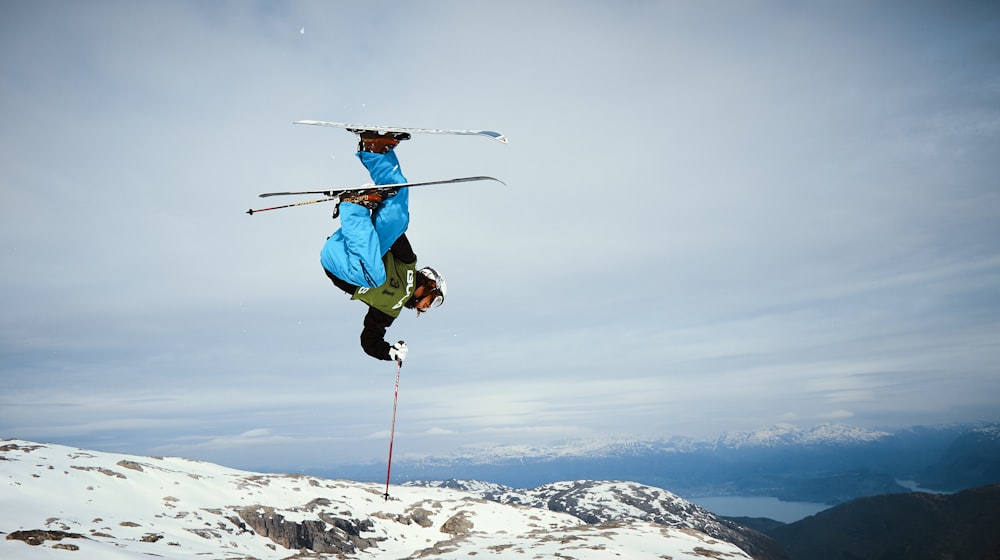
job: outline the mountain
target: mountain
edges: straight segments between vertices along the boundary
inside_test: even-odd
[[[950,491],[1000,482],[1000,425],[995,424],[974,429],[963,434],[956,439],[937,462],[927,468],[918,478],[922,487]]]
[[[502,485],[476,481],[452,480],[445,481],[427,481],[407,483],[414,486],[462,489],[495,502],[533,507],[568,513],[590,524],[612,523],[638,519],[678,529],[695,530],[737,545],[758,560],[787,560],[787,556],[773,540],[761,533],[720,517],[668,491],[632,482],[614,481],[569,481],[552,483],[528,490],[518,490]]]
[[[921,560],[1000,560],[1000,484],[962,491],[953,495],[919,493],[879,496],[859,499],[824,511],[800,521],[771,529],[767,533],[783,545],[796,560],[871,560],[894,559]]]
[[[716,448],[738,449],[745,448],[764,447],[771,448],[780,446],[803,445],[849,445],[861,443],[876,442],[893,435],[887,432],[868,430],[863,428],[836,424],[825,424],[807,429],[785,424],[781,424],[751,431],[725,433],[716,440]]]
[[[727,449],[772,448],[786,446],[817,445],[852,445],[875,442],[891,437],[891,433],[838,424],[824,424],[808,428],[801,428],[787,424],[780,424],[749,431],[727,432],[714,439],[696,439],[679,436],[668,439],[653,441],[639,441],[628,439],[586,439],[570,440],[543,447],[518,445],[496,446],[485,448],[469,448],[447,456],[424,459],[429,465],[439,462],[477,464],[496,464],[514,460],[520,461],[525,460],[548,461],[573,458],[641,457],[653,453],[678,454]]]
[[[896,480],[916,480],[921,471],[938,459],[964,427],[916,428],[889,433],[836,424],[828,424],[806,429],[783,424],[746,432],[730,432],[713,439],[699,440],[678,437],[656,441],[571,441],[548,447],[507,446],[468,450],[447,456],[397,461],[393,470],[404,480],[440,480],[455,479],[486,480],[517,488],[531,488],[562,480],[629,480],[655,487],[666,488],[683,497],[730,496],[771,496],[782,500],[836,504],[866,496],[910,491]],[[369,465],[341,470],[362,479],[380,470]],[[335,475],[334,471],[314,471],[310,474]]]
[[[250,560],[305,558],[340,558],[391,559],[437,557],[569,557],[582,560],[614,557],[701,560],[705,558],[749,559],[738,547],[685,526],[671,527],[627,517],[590,525],[567,513],[489,501],[465,491],[446,488],[394,486],[387,500],[381,485],[305,476],[254,473],[178,458],[128,456],[18,440],[0,440],[0,534],[0,558],[62,558],[63,551],[72,551],[71,560],[122,560],[154,557],[170,559],[223,558]],[[597,486],[588,495],[599,503],[603,498]]]

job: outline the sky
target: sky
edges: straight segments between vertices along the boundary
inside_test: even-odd
[[[837,422],[874,429],[1000,419],[1000,6],[993,2],[563,1],[202,2],[4,0],[0,2],[0,384],[0,435],[115,452],[192,457],[248,469],[292,469],[376,460],[386,455],[397,367],[365,356],[357,340],[366,309],[334,288],[319,266],[319,249],[338,226],[327,203],[247,215],[247,209],[274,205],[259,192],[354,186],[369,181],[348,131],[291,124],[306,119],[420,127],[498,130],[511,140],[507,145],[479,137],[417,135],[396,149],[409,181],[487,174],[505,181],[413,189],[408,236],[421,264],[438,268],[449,284],[448,302],[420,317],[404,312],[387,334],[411,348],[400,374],[395,440],[397,456],[440,455],[473,449],[607,438],[709,437],[783,423],[805,427]]]

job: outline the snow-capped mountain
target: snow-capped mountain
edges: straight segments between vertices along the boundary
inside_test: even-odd
[[[759,533],[723,519],[703,508],[665,490],[633,482],[580,480],[551,483],[527,490],[518,490],[503,485],[479,481],[453,480],[448,481],[414,482],[406,485],[458,489],[476,494],[488,500],[506,504],[520,505],[568,513],[590,524],[597,524],[638,520],[646,521],[676,529],[694,530],[737,545],[756,558],[769,558],[784,557],[775,548],[770,539]]]
[[[992,424],[973,429],[971,432],[984,439],[991,440],[1000,440],[1000,424]]]
[[[252,473],[179,458],[127,456],[17,440],[0,441],[0,534],[0,558],[52,558],[73,550],[72,560],[108,560],[155,557],[173,559],[213,558],[266,559],[309,558],[541,557],[604,558],[744,559],[751,557],[734,545],[689,528],[676,528],[638,519],[589,524],[569,513],[544,508],[510,505],[483,499],[469,492],[445,488],[394,486],[385,500],[385,486],[305,476]],[[607,488],[596,485],[584,491],[586,507],[593,512],[602,500],[618,511],[607,513],[607,519],[620,519],[621,486],[609,483]],[[561,496],[569,508],[571,492],[562,492]],[[561,491],[553,484],[549,502]],[[673,501],[666,493],[652,499]],[[523,500],[540,499],[525,494]]]
[[[743,449],[757,447],[774,447],[788,445],[843,445],[869,443],[892,437],[890,433],[840,424],[825,424],[809,428],[800,428],[786,423],[749,431],[727,432],[714,439],[696,439],[678,436],[667,440],[645,441],[623,438],[601,438],[569,440],[542,447],[518,445],[492,446],[486,448],[468,447],[454,453],[438,457],[426,457],[409,460],[415,463],[434,464],[453,464],[459,462],[474,464],[495,464],[521,460],[555,460],[573,458],[627,457],[655,453],[688,453],[724,449]]]
[[[437,457],[425,457],[418,460],[430,463],[448,463],[463,461],[479,464],[492,464],[527,459],[549,460],[572,457],[589,457],[626,456],[658,451],[664,447],[664,442],[645,442],[632,439],[604,438],[566,440],[543,446],[517,445],[506,445],[483,447],[470,446],[448,455]]]
[[[670,490],[681,496],[770,496],[791,501],[806,501],[836,504],[855,497],[907,491],[894,480],[907,480],[924,466],[912,467],[919,461],[936,458],[948,443],[940,438],[909,437],[837,424],[828,424],[806,429],[783,425],[745,432],[732,432],[710,439],[673,438],[650,441],[619,439],[576,440],[545,447],[501,446],[464,449],[449,455],[416,458],[402,457],[394,467],[402,480],[437,480],[446,479],[487,480],[519,488],[532,488],[552,482],[569,479],[608,480],[628,480]],[[311,474],[342,476],[325,470]],[[366,476],[361,471],[353,476]],[[833,465],[839,472],[830,472]]]
[[[826,424],[807,429],[785,424],[781,424],[766,428],[742,432],[728,432],[719,437],[715,443],[716,447],[727,448],[772,447],[790,445],[814,445],[818,444],[841,445],[863,443],[876,441],[893,435],[886,432],[868,430],[863,428],[836,424]]]

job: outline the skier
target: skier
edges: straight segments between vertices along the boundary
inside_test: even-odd
[[[403,362],[408,350],[403,340],[391,345],[384,340],[386,330],[406,307],[414,310],[419,314],[443,303],[446,291],[445,281],[432,267],[416,268],[417,259],[405,234],[409,221],[408,201],[409,187],[363,190],[341,196],[334,216],[339,212],[341,227],[328,238],[321,251],[320,260],[326,274],[338,288],[369,306],[360,339],[363,350],[373,358]],[[361,131],[357,156],[368,170],[375,185],[399,184],[407,182],[401,171],[394,149],[401,140],[409,139],[410,134]]]

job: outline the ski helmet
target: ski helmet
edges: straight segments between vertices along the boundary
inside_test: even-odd
[[[435,284],[437,294],[431,304],[431,307],[439,307],[443,302],[446,295],[446,284],[442,276],[434,269],[430,267],[425,267],[417,271],[426,278]]]

